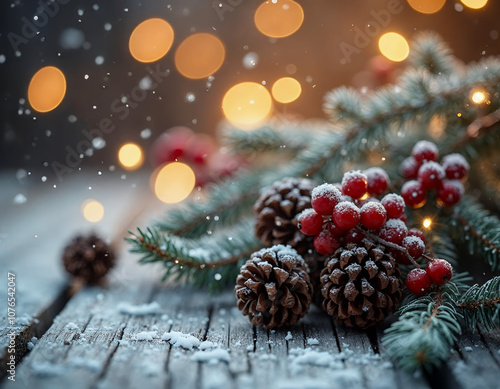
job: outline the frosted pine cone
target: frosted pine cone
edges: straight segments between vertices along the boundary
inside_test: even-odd
[[[279,244],[289,245],[296,249],[298,253],[302,255],[308,252],[312,247],[313,237],[307,236],[301,233],[297,227],[297,220],[296,216],[301,213],[304,209],[311,208],[311,192],[317,184],[313,181],[308,179],[294,178],[286,178],[276,182],[260,196],[254,206],[254,210],[256,214],[255,235],[267,246]]]
[[[77,236],[65,247],[63,255],[63,263],[68,273],[83,280],[88,283],[95,283],[101,279],[114,266],[115,255],[112,249],[100,238],[93,234],[87,237],[85,236]]]
[[[364,238],[362,245],[349,244],[345,247],[340,247],[330,258],[325,261],[325,267],[321,274],[321,290],[323,298],[322,307],[326,312],[332,316],[334,321],[340,322],[349,327],[354,327],[362,329],[377,325],[398,308],[402,293],[403,283],[400,278],[401,273],[398,265],[394,259],[388,254],[383,246],[378,246]]]
[[[309,278],[307,266],[301,256],[289,246],[277,245],[254,253],[241,269],[236,281],[236,285],[234,291],[237,298],[237,306],[250,320],[255,325],[263,325],[269,328],[273,328],[292,325],[305,315],[309,308],[312,298],[313,289]]]

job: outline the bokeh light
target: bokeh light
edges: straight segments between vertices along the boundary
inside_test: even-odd
[[[422,224],[424,228],[429,229],[431,227],[432,223],[432,219],[428,218],[426,218],[424,219]]]
[[[53,110],[60,104],[64,97],[66,92],[66,80],[62,71],[55,67],[50,66],[39,69],[33,76],[28,87],[28,99],[33,109],[39,112],[48,112]]]
[[[424,14],[432,14],[437,12],[442,8],[446,1],[447,0],[407,0],[409,4],[414,10]]]
[[[99,222],[104,216],[104,209],[103,205],[99,202],[93,199],[87,199],[82,203],[81,210],[82,214],[87,221],[94,223]]]
[[[226,92],[222,102],[222,107],[225,117],[235,126],[242,129],[253,129],[259,126],[270,114],[272,106],[272,100],[270,94],[264,86],[258,83],[252,82],[243,82],[235,85]]]
[[[479,9],[485,6],[486,5],[488,0],[461,0],[462,3],[468,7],[474,9]]]
[[[291,77],[284,77],[279,79],[273,84],[272,89],[272,95],[275,100],[281,103],[289,103],[296,100],[300,96],[302,89],[300,83],[295,79]]]
[[[404,60],[408,57],[409,53],[409,46],[407,40],[401,35],[397,33],[393,32],[389,32],[382,35],[379,39],[378,45],[381,53],[383,55],[390,60],[395,62],[399,62]]]
[[[180,73],[187,78],[196,79],[206,78],[214,73],[220,68],[224,61],[225,55],[225,48],[221,41],[214,35],[206,33],[198,33],[190,36],[183,41],[176,50],[175,57],[175,66]]]
[[[156,61],[163,57],[168,52],[172,45],[174,38],[174,32],[170,24],[165,20],[158,18],[151,18],[140,23],[133,31],[130,36],[129,43],[129,49],[132,56],[138,61],[148,63]]]
[[[153,174],[151,180],[151,185],[157,198],[162,202],[170,204],[177,203],[187,198],[192,191],[195,185],[195,175],[192,169],[186,164],[179,162],[172,162],[158,167]]]
[[[273,0],[263,2],[257,9],[254,16],[254,21],[257,28],[264,35],[275,38],[280,38],[289,36],[298,30],[302,24],[304,19],[304,13],[302,7],[294,1],[288,0]]]
[[[143,161],[143,153],[141,148],[137,145],[133,143],[127,143],[120,148],[118,153],[118,157],[119,161],[123,167],[129,170],[134,170],[138,168],[142,165]]]

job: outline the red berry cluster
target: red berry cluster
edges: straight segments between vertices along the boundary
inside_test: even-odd
[[[230,175],[242,165],[243,159],[231,155],[223,154],[217,149],[217,145],[213,137],[207,134],[196,133],[187,127],[177,126],[166,131],[155,140],[152,149],[151,159],[154,167],[162,165],[166,163],[177,161],[186,163],[192,168],[195,174],[197,186],[202,186],[218,178]]]
[[[416,229],[408,229],[406,224],[405,205],[404,199],[399,195],[392,193],[387,194],[380,200],[375,197],[381,195],[386,191],[389,184],[389,179],[385,171],[380,168],[370,168],[363,173],[359,171],[353,171],[345,173],[341,184],[323,184],[312,190],[311,199],[312,208],[304,211],[298,216],[298,227],[304,234],[315,236],[313,243],[317,252],[322,255],[330,255],[344,243],[360,243],[366,235],[376,236],[395,247],[393,255],[400,263],[411,263],[408,255],[415,260],[421,257],[425,250],[425,246],[423,233]],[[372,197],[365,197],[367,194]]]
[[[437,161],[439,154],[437,146],[433,143],[428,141],[422,140],[415,144],[410,157],[406,158],[402,163],[400,169],[404,178],[411,179],[404,184],[401,189],[401,194],[407,205],[413,208],[420,208],[427,202],[427,191],[432,190],[437,190],[437,194],[438,202],[445,206],[451,206],[456,204],[462,197],[464,190],[461,180],[465,178],[469,169],[469,165],[464,157],[459,154],[450,154],[445,156],[442,160],[440,165]]]
[[[442,285],[448,282],[451,278],[453,274],[453,270],[451,264],[447,261],[443,259],[433,259],[429,261],[425,270],[418,268],[412,269],[408,274],[405,281],[406,286],[409,292],[415,295],[420,296],[427,293],[432,283],[438,285]]]

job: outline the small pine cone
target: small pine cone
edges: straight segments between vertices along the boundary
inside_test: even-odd
[[[397,309],[402,296],[403,283],[400,278],[401,272],[398,265],[383,246],[378,246],[364,238],[362,244],[349,244],[345,247],[340,247],[330,258],[325,261],[325,267],[321,273],[321,290],[323,298],[322,307],[326,312],[332,316],[334,321],[340,322],[349,327],[364,329],[378,324]]]
[[[309,308],[312,298],[313,289],[309,278],[307,265],[299,254],[289,246],[277,245],[272,247],[253,253],[248,261],[241,267],[234,291],[237,298],[237,306],[250,320],[255,325],[263,325],[270,329],[278,327],[292,325],[305,315]]]
[[[256,214],[255,233],[256,237],[262,241],[266,246],[270,246],[280,244],[292,246],[301,255],[305,254],[309,249],[313,247],[313,237],[302,234],[297,227],[297,220],[296,216],[301,213],[304,209],[311,208],[311,192],[318,185],[310,179],[292,178],[286,178],[276,182],[272,186],[263,192],[253,207]]]
[[[98,237],[93,234],[89,236],[77,236],[65,247],[63,255],[63,263],[68,273],[89,283],[97,283],[114,265],[115,255],[111,247]]]

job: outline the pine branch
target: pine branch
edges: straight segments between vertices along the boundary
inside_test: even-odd
[[[441,258],[447,260],[453,267],[457,267],[458,260],[457,249],[450,236],[450,231],[446,223],[449,220],[445,220],[445,223],[439,223],[442,224],[438,227],[433,227],[431,231],[427,232],[427,247],[430,251],[430,255],[435,258]]]
[[[197,239],[185,239],[150,228],[145,232],[139,229],[137,234],[133,234],[127,241],[132,244],[132,252],[141,254],[140,263],[161,263],[165,269],[164,280],[171,277],[177,280],[183,280],[195,286],[203,286],[208,285],[211,290],[215,290],[225,285],[232,283],[243,261],[249,257],[251,253],[260,249],[262,245],[252,234],[248,234],[249,229],[253,229],[251,222],[247,220],[242,222],[229,233]]]
[[[462,137],[455,142],[451,147],[452,151],[460,150],[466,146],[472,141],[479,137],[489,133],[500,129],[499,122],[500,124],[500,109],[497,110],[487,115],[478,118],[471,123],[467,128],[465,132]]]
[[[458,205],[455,207],[452,222],[452,231],[454,239],[467,246],[471,255],[477,255],[485,259],[494,271],[500,270],[500,219],[490,213],[468,196],[464,196]]]
[[[433,293],[418,298],[407,304],[399,310],[400,316],[398,321],[394,323],[385,331],[383,340],[387,354],[398,366],[407,371],[414,371],[421,367],[427,370],[441,365],[448,357],[451,347],[456,341],[461,332],[459,321],[461,315],[456,311],[456,306],[459,290],[456,284],[452,281]]]
[[[461,297],[457,305],[462,309],[466,325],[470,328],[475,329],[477,324],[480,323],[485,326],[488,330],[500,327],[500,276],[491,279],[481,286],[476,284],[469,288]]]
[[[412,51],[411,49],[408,60],[414,67],[423,68],[434,74],[449,74],[453,72],[456,65],[456,60],[452,53],[452,51],[449,47],[437,34],[429,32],[425,32],[417,35],[411,44]]]

